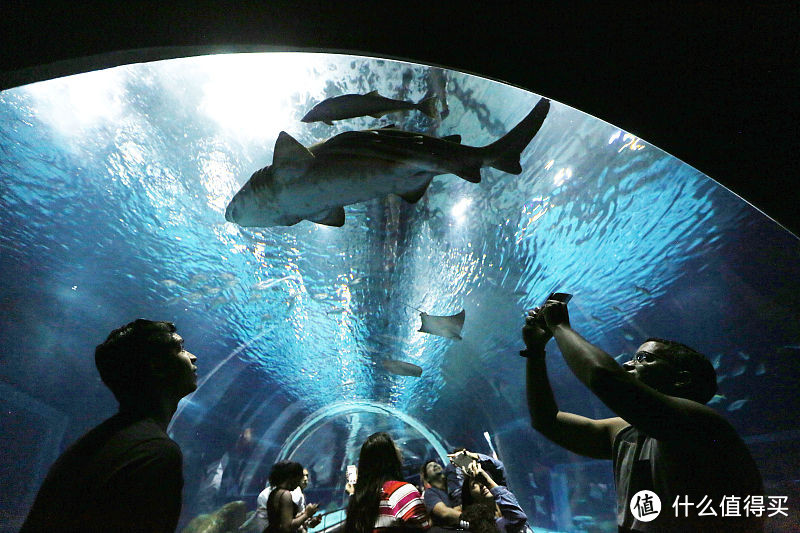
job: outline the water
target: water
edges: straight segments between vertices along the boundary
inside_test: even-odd
[[[115,402],[94,371],[92,351],[110,330],[139,316],[173,321],[199,360],[201,387],[181,404],[169,430],[184,450],[186,484],[182,524],[210,508],[207,472],[227,454],[241,463],[240,485],[221,501],[243,499],[252,505],[274,460],[292,456],[311,469],[310,499],[329,512],[342,507],[344,473],[367,434],[387,429],[401,442],[410,475],[426,459],[460,445],[488,454],[493,448],[507,465],[510,484],[534,526],[567,532],[593,527],[612,532],[614,497],[610,463],[584,460],[559,449],[530,428],[525,403],[523,360],[518,357],[523,313],[554,290],[570,291],[572,327],[614,356],[632,352],[648,335],[677,339],[701,350],[717,363],[721,395],[713,403],[749,443],[771,495],[797,495],[797,379],[800,374],[800,242],[708,177],[632,134],[557,102],[523,156],[521,176],[485,168],[479,185],[449,175],[435,178],[423,200],[412,206],[393,196],[347,207],[344,228],[328,228],[305,221],[289,228],[243,229],[224,220],[225,205],[253,171],[271,162],[273,143],[282,129],[307,146],[341,132],[390,124],[438,136],[461,134],[464,145],[483,146],[503,135],[531,109],[541,96],[478,77],[406,63],[340,55],[271,53],[210,56],[127,66],[30,85],[0,93],[0,324],[3,485],[13,488],[0,506],[5,531],[19,526],[49,466],[62,449],[115,410]],[[417,112],[313,125],[298,120],[324,97],[367,91],[418,102],[429,91],[446,96],[447,118],[430,120]],[[549,349],[550,377],[561,409],[597,418],[612,414],[570,374],[554,345]],[[418,311],[441,315],[467,310],[461,342],[421,333]],[[392,375],[382,365],[389,358],[422,366],[422,378]]]

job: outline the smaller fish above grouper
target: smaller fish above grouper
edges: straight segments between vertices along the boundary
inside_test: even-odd
[[[437,96],[432,96],[424,99],[417,103],[383,97],[376,90],[365,94],[347,94],[327,99],[313,107],[300,121],[310,123],[321,121],[332,126],[332,121],[365,116],[379,118],[386,114],[408,110],[417,110],[434,119],[437,115]]]

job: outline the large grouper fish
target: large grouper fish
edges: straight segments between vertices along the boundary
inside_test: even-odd
[[[525,118],[500,139],[486,146],[474,147],[460,144],[460,136],[455,135],[439,138],[389,127],[378,129],[345,132],[307,148],[285,132],[280,132],[274,147],[272,164],[255,172],[226,207],[225,219],[244,227],[290,226],[304,219],[330,226],[343,226],[345,219],[344,206],[395,193],[412,204],[423,196],[433,177],[444,174],[453,174],[473,183],[481,182],[481,168],[490,167],[512,174],[521,174],[520,155],[540,129],[549,111],[550,101],[543,97]]]

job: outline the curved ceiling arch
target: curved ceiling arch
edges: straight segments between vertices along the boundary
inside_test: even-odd
[[[0,58],[0,88],[79,71],[133,61],[146,61],[167,57],[171,50],[211,47],[218,50],[274,47],[284,50],[350,51],[356,54],[396,58],[469,72],[510,83],[563,102],[639,135],[724,184],[798,235],[800,226],[791,206],[800,203],[800,192],[794,183],[793,122],[784,118],[797,109],[792,80],[795,75],[792,61],[786,60],[786,51],[797,49],[798,12],[790,2],[744,7],[694,3],[675,9],[657,5],[626,5],[623,11],[603,5],[533,5],[511,9],[502,6],[465,10],[446,2],[423,6],[382,4],[365,10],[357,5],[308,5],[279,1],[263,6],[208,2],[189,10],[172,6],[82,5],[54,2],[38,8],[23,4],[4,5],[0,38],[7,53]]]

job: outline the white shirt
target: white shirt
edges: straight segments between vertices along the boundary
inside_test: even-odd
[[[257,506],[254,518],[255,523],[260,527],[262,531],[268,526],[267,502],[272,489],[268,484],[263,491],[257,496]],[[299,486],[291,492],[292,500],[299,510],[300,511],[305,510],[305,497]]]

